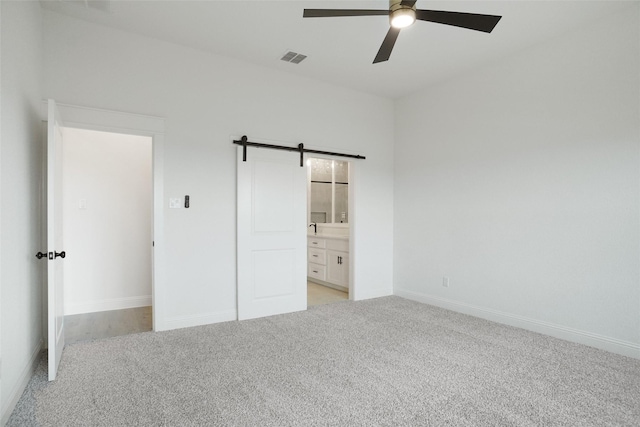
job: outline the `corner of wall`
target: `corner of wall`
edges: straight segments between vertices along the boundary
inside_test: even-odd
[[[15,407],[32,377],[41,359],[41,355],[44,345],[44,341],[40,340],[39,344],[35,348],[28,362],[20,374],[19,379],[9,393],[6,401],[1,410],[0,421],[0,425],[4,426],[8,421]]]

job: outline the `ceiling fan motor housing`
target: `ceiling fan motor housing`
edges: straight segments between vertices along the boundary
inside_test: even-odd
[[[412,6],[404,5],[402,4],[402,0],[389,0],[389,18],[391,26],[397,28],[403,28],[409,26],[415,22],[416,18],[416,7],[414,2]]]

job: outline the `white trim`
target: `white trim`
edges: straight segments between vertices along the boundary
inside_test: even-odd
[[[33,351],[29,361],[25,366],[18,379],[18,380],[8,396],[7,403],[2,409],[2,415],[0,425],[4,426],[8,421],[15,407],[31,379],[39,363],[44,341],[41,339]]]
[[[393,290],[390,288],[379,288],[377,289],[369,289],[362,291],[362,290],[358,292],[357,299],[355,298],[353,299],[358,301],[363,300],[376,298],[389,296],[393,295]]]
[[[348,294],[349,300],[354,301],[361,298],[358,292],[362,287],[357,282],[356,268],[357,260],[357,253],[356,245],[358,233],[357,234],[358,213],[356,205],[356,197],[358,186],[358,173],[359,165],[354,161],[349,164],[348,178],[349,184],[348,192],[349,228],[349,265]]]
[[[601,335],[547,322],[469,304],[447,299],[395,288],[394,294],[404,298],[466,314],[503,324],[520,328],[581,344],[586,345],[633,358],[640,359],[640,344]]]
[[[228,310],[222,312],[183,316],[166,319],[158,329],[159,330],[170,330],[191,327],[237,320],[237,310]]]
[[[2,200],[2,178],[1,180],[2,172],[1,161],[2,157],[1,154],[2,150],[1,147],[3,146],[2,141],[2,110],[1,106],[2,104],[0,101],[0,200]],[[2,396],[2,355],[2,337],[0,333],[0,406],[3,401]],[[2,331],[1,312],[2,305],[1,302],[2,279],[1,269],[2,264],[0,261],[0,331]],[[2,55],[0,55],[0,99],[2,99],[2,71]],[[0,425],[4,426],[6,423],[4,413],[4,411],[0,411]],[[1,226],[2,210],[0,207],[0,235],[2,235],[1,231],[2,227]],[[0,4],[0,25],[2,21],[1,15],[2,7]],[[2,31],[0,31],[0,46],[2,46],[1,38]],[[2,259],[1,254],[1,244],[0,247],[0,260]]]
[[[142,132],[146,134],[164,133],[164,119],[160,117],[108,110],[78,106],[60,103],[56,103],[64,121],[66,127],[74,127],[89,128],[93,130],[102,130],[112,132],[114,128],[119,130],[120,133],[135,134]],[[43,120],[46,120],[46,116],[43,116]]]
[[[154,332],[161,329],[157,326],[164,318],[164,308],[162,296],[166,289],[166,279],[164,267],[165,263],[164,250],[164,207],[163,203],[164,199],[164,134],[158,133],[153,135],[152,151],[153,163],[153,211],[152,224],[153,230],[152,261],[152,324]]]
[[[65,316],[86,313],[134,308],[139,307],[146,307],[152,305],[152,295],[147,295],[145,296],[141,296],[107,299],[69,303],[65,304]]]

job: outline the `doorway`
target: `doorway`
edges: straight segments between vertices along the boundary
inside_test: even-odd
[[[49,332],[45,335],[45,346],[48,350],[49,381],[55,380],[65,344],[64,275],[65,261],[77,254],[71,252],[67,258],[64,250],[62,181],[63,167],[62,163],[63,131],[65,127],[131,135],[150,136],[152,143],[152,189],[153,193],[152,224],[152,271],[152,330],[157,331],[167,329],[164,307],[162,298],[165,287],[164,262],[164,218],[162,204],[164,189],[163,180],[164,138],[164,119],[157,117],[62,104],[57,103],[52,98],[43,102],[44,150],[46,154],[43,158],[43,183],[42,242],[47,252],[38,252],[35,257],[47,259],[43,284],[43,294],[48,296],[43,301],[43,328]]]
[[[70,343],[87,339],[103,338],[152,330],[152,250],[153,180],[152,137],[66,127],[63,131],[62,168],[64,250],[70,255],[66,260],[64,286],[65,342]]]
[[[307,217],[309,225],[307,234],[308,242],[308,255],[307,284],[308,306],[319,305],[348,300],[350,293],[350,231],[351,227],[350,202],[350,177],[351,163],[347,161],[327,158],[308,158],[307,163]]]

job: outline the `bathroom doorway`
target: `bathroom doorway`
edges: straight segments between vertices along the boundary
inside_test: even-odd
[[[350,280],[350,233],[351,229],[350,200],[351,162],[327,158],[308,158],[307,163],[307,217],[309,226],[307,236],[308,241],[307,256],[307,296],[308,306],[318,305],[348,300],[352,284]]]

